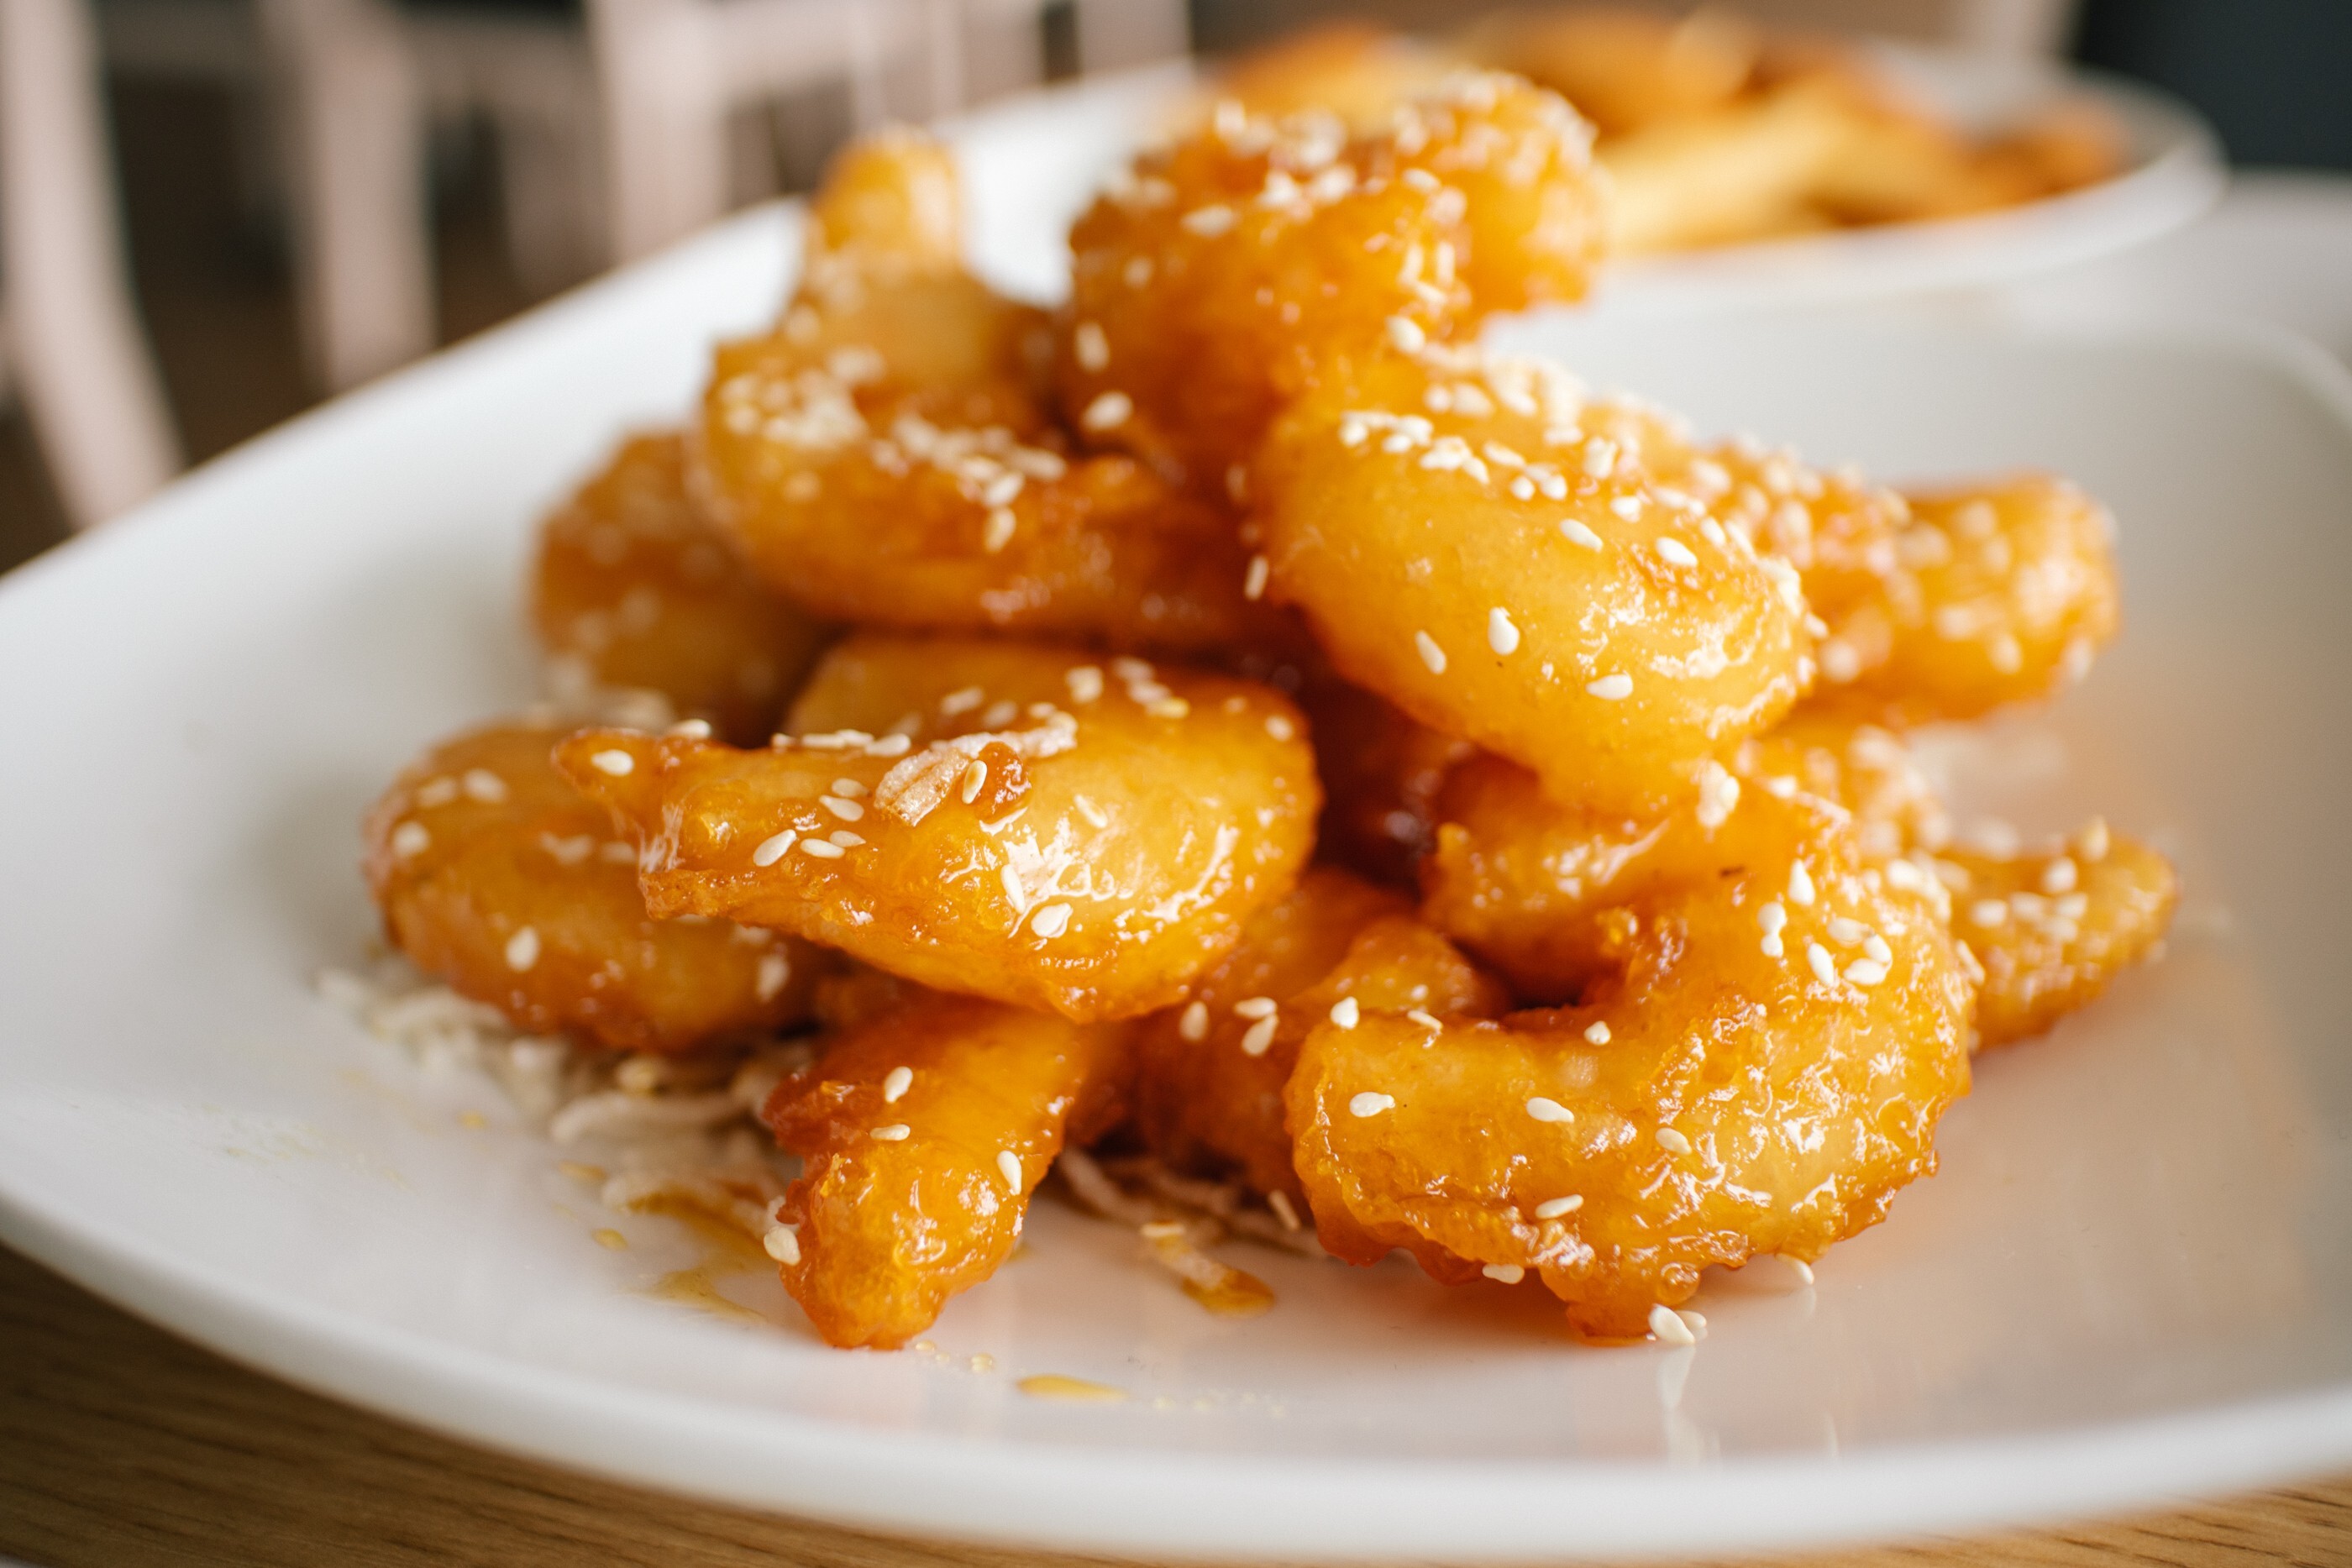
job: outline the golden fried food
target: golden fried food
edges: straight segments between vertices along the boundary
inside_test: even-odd
[[[2164,936],[2178,899],[2178,879],[2168,862],[2155,851],[2095,824],[2061,853],[2001,859],[1961,850],[1947,850],[1937,857],[1948,873],[1957,868],[1953,925],[1984,969],[1975,1016],[1982,1047],[1998,1046],[2042,1033],[2063,1016],[2094,1002],[2118,973],[2143,959]]]
[[[1465,45],[1475,58],[1493,68],[1517,72],[1568,99],[1604,138],[1620,137],[1662,121],[1683,120],[1723,107],[1748,88],[1763,44],[1759,31],[1742,18],[1707,8],[1679,17],[1627,8],[1589,6],[1506,12],[1489,18],[1469,35]]]
[[[1579,423],[1591,410],[1555,369],[1437,349],[1363,365],[1298,400],[1269,437],[1253,476],[1273,596],[1299,605],[1338,671],[1429,725],[1534,768],[1556,799],[1622,813],[1654,813],[1694,792],[1702,765],[1719,760],[1785,712],[1812,678],[1798,576],[1706,513],[1694,498],[1668,494],[1647,477],[1633,420],[1612,416],[1611,436]]]
[[[1467,74],[1400,106],[1379,130],[1352,138],[1329,112],[1271,120],[1227,105],[1209,125],[1141,158],[1073,227],[1073,296],[1062,337],[1059,378],[1066,412],[1089,439],[1135,454],[1206,492],[1229,486],[1282,403],[1314,384],[1328,364],[1385,345],[1465,337],[1485,312],[1583,294],[1599,244],[1598,193],[1588,165],[1588,130],[1558,98],[1511,78]]]
[[[778,1206],[768,1244],[785,1288],[830,1344],[895,1348],[929,1326],[949,1297],[988,1278],[1013,1250],[1031,1195],[1065,1143],[1094,1137],[1116,1116],[1125,1026],[1074,1024],[1060,1018],[976,999],[919,993],[833,1039],[813,1066],[779,1084],[762,1113],[784,1148],[804,1160],[803,1173]]]
[[[1757,791],[1727,823],[1736,849],[1720,871],[1662,887],[1629,913],[1616,950],[1621,969],[1577,1007],[1473,1023],[1371,1008],[1311,1029],[1286,1093],[1297,1166],[1327,1249],[1363,1264],[1404,1246],[1441,1280],[1542,1278],[1581,1332],[1605,1338],[1643,1334],[1656,1306],[1688,1299],[1704,1267],[1771,1252],[1806,1260],[1885,1216],[1896,1188],[1934,1169],[1933,1130],[1945,1106],[1967,1089],[1970,988],[1955,946],[1927,893],[1899,888],[1864,862],[1837,813],[1801,795],[1784,802]]]
[[[1289,1140],[1282,1129],[1282,1091],[1309,1019],[1297,998],[1325,978],[1363,928],[1379,918],[1409,913],[1407,900],[1335,868],[1311,868],[1289,895],[1254,913],[1235,946],[1199,977],[1187,1002],[1142,1020],[1135,1028],[1135,1119],[1147,1145],[1178,1167],[1235,1173],[1255,1190],[1302,1197],[1291,1168]]]
[[[1273,616],[1244,597],[1244,557],[1229,514],[1178,491],[1128,456],[1076,455],[1055,423],[1040,374],[1047,349],[1039,313],[992,295],[956,262],[953,174],[937,145],[909,133],[852,149],[823,192],[803,288],[773,334],[721,347],[703,409],[698,477],[709,504],[764,581],[822,615],[913,630],[1002,630],[1097,642],[1123,650],[1194,650],[1268,634]]]
[[[1297,695],[1311,722],[1318,771],[1326,800],[1318,841],[1318,853],[1375,881],[1414,886],[1417,863],[1433,841],[1437,794],[1450,771],[1477,750],[1471,744],[1418,724],[1386,701],[1359,687],[1328,676],[1306,681]]]
[[[806,947],[782,934],[716,922],[652,919],[638,891],[634,846],[614,838],[606,812],[574,789],[550,759],[562,731],[520,724],[480,729],[446,742],[404,770],[367,819],[365,871],[392,942],[417,965],[463,995],[498,1009],[521,1031],[571,1032],[600,1044],[626,1050],[674,1051],[719,1037],[772,1030],[804,1018],[818,962]]]
[[[570,669],[556,684],[650,690],[661,694],[681,716],[704,717],[736,741],[762,737],[830,631],[757,582],[688,495],[682,442],[674,434],[635,436],[622,444],[604,469],[547,517],[541,530],[531,587],[531,619],[541,647]]]
[[[704,914],[791,931],[929,987],[1057,1011],[1078,1021],[1133,1016],[1168,1004],[1235,941],[1251,913],[1289,890],[1307,857],[1319,796],[1301,719],[1286,698],[1252,683],[1034,645],[859,636],[826,655],[800,708],[913,715],[936,739],[856,727],[778,737],[769,751],[740,752],[692,737],[591,730],[563,743],[558,763],[640,842],[640,886],[657,914]]]
[[[1373,127],[1409,97],[1435,89],[1458,66],[1443,53],[1405,36],[1365,21],[1340,20],[1314,25],[1246,52],[1219,74],[1211,86],[1215,101],[1233,101],[1250,115],[1276,120],[1316,110],[1337,115],[1352,129]]]
[[[1748,835],[1727,826],[1749,789],[1787,800],[1801,794],[1847,815],[1856,852],[1867,863],[1887,862],[1915,848],[1940,846],[1949,833],[1945,813],[1898,737],[1843,715],[1802,709],[1773,730],[1741,746],[1730,768],[1711,771],[1696,799],[1660,817],[1631,817],[1560,806],[1547,799],[1534,775],[1496,757],[1481,755],[1452,770],[1436,800],[1433,851],[1421,864],[1423,919],[1510,978],[1523,998],[1565,1001],[1612,962],[1612,945],[1622,936],[1625,907],[1649,897],[1663,883],[1699,880],[1732,863]],[[1907,863],[1886,872],[1916,889],[1932,881],[1923,865]]]

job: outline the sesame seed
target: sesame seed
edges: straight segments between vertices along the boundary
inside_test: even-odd
[[[1568,539],[1587,549],[1596,550],[1602,549],[1604,542],[1601,537],[1580,520],[1572,517],[1563,520],[1559,526],[1559,531]]]
[[[504,946],[504,958],[509,969],[517,973],[525,972],[533,967],[541,954],[541,940],[534,927],[526,925],[514,933]]]
[[[1244,1033],[1240,1043],[1244,1055],[1254,1058],[1263,1056],[1273,1042],[1279,1020],[1276,1016],[1268,1015],[1252,1025]]]
[[[997,1167],[1009,1189],[1017,1193],[1023,1189],[1024,1178],[1023,1164],[1018,1155],[1011,1149],[1000,1150],[996,1157]]]
[[[1778,931],[1766,934],[1760,940],[1759,946],[1762,953],[1768,957],[1778,960],[1785,956],[1786,949],[1782,936]]]
[[[1161,695],[1145,704],[1145,711],[1152,716],[1164,719],[1182,719],[1190,714],[1190,704],[1185,698],[1171,695]]]
[[[1586,690],[1591,695],[1608,701],[1622,700],[1631,695],[1633,685],[1631,675],[1620,673],[1602,677],[1588,684]]]
[[[986,762],[975,759],[967,766],[961,776],[960,793],[961,800],[966,804],[974,803],[987,781],[989,770]]]
[[[1125,393],[1117,390],[1101,393],[1090,402],[1081,416],[1081,424],[1088,431],[1102,431],[1114,428],[1125,423],[1133,413],[1133,401]]]
[[[762,1237],[763,1250],[777,1262],[789,1266],[798,1264],[802,1256],[793,1227],[782,1224],[772,1224]]]
[[[1587,1041],[1595,1045],[1604,1045],[1610,1042],[1612,1036],[1611,1027],[1604,1021],[1596,1020],[1584,1030],[1583,1037]]]
[[[1178,1027],[1180,1036],[1186,1040],[1196,1042],[1205,1038],[1209,1026],[1209,1013],[1204,1002],[1195,999],[1186,1006],[1180,1017]]]
[[[827,841],[812,837],[801,840],[798,846],[803,852],[815,858],[832,860],[842,859],[845,852],[842,847]]]
[[[2062,895],[2053,902],[2053,913],[2060,920],[2079,921],[2087,916],[2090,901],[2087,894],[2077,891]]]
[[[2005,923],[2009,915],[2009,906],[2004,900],[1989,898],[1973,903],[1969,915],[1972,923],[1980,927],[1996,927]]]
[[[1806,949],[1808,962],[1814,976],[1822,984],[1834,984],[1838,977],[1833,960],[1826,949],[1818,941],[1809,941]]]
[[[1846,916],[1832,916],[1826,922],[1826,929],[1832,939],[1843,946],[1856,946],[1869,934],[1869,928],[1861,922]]]
[[[1191,233],[1204,238],[1214,238],[1229,231],[1236,221],[1231,208],[1223,204],[1211,204],[1188,212],[1179,220],[1181,226]]]
[[[1421,660],[1432,674],[1443,674],[1447,667],[1446,654],[1426,631],[1415,631],[1414,643]]]
[[[1418,353],[1427,346],[1427,333],[1419,324],[1409,318],[1402,316],[1391,316],[1387,320],[1386,329],[1390,343],[1400,351],[1408,354]]]
[[[828,835],[829,841],[837,848],[844,850],[863,846],[866,841],[862,836],[847,830],[836,830]]]
[[[430,833],[420,822],[402,821],[394,831],[390,839],[390,845],[396,856],[403,859],[411,858],[422,852],[430,845]]]
[[[781,953],[769,953],[761,957],[755,974],[755,998],[761,1003],[771,1001],[782,991],[791,976],[789,960]]]
[[[1031,920],[1031,928],[1035,934],[1049,939],[1060,936],[1066,930],[1073,913],[1072,905],[1065,902],[1058,902],[1040,907]]]
[[[983,528],[982,546],[985,552],[991,554],[1000,553],[1010,541],[1017,528],[1017,517],[1009,507],[998,507],[989,512]]]
[[[2039,880],[2040,888],[2045,894],[2055,895],[2072,891],[2077,885],[2078,873],[2075,863],[2070,857],[2061,856],[2047,863]]]
[[[1660,1126],[1655,1133],[1656,1140],[1661,1146],[1676,1155],[1688,1155],[1691,1151],[1691,1145],[1686,1136],[1677,1130],[1669,1126]]]
[[[913,1073],[910,1068],[901,1065],[892,1068],[883,1081],[882,1092],[885,1103],[894,1103],[907,1092],[913,1080]]]
[[[604,842],[598,850],[599,857],[608,863],[635,864],[638,857],[635,847],[626,841],[615,840]]]
[[[873,1128],[870,1134],[875,1140],[887,1142],[906,1141],[910,1134],[911,1129],[908,1124],[900,1123],[887,1124]]]
[[[1698,564],[1696,555],[1680,540],[1670,537],[1664,537],[1656,542],[1656,552],[1669,563],[1678,567],[1694,567]]]
[[[1516,1264],[1490,1264],[1484,1265],[1482,1271],[1485,1277],[1507,1284],[1517,1284],[1524,1279],[1526,1270],[1523,1266]]]
[[[1888,966],[1871,959],[1861,959],[1850,964],[1843,973],[1849,982],[1861,987],[1873,987],[1882,982],[1887,977]]]
[[[418,789],[415,798],[418,807],[425,809],[435,809],[447,804],[456,800],[459,792],[457,782],[453,779],[444,777],[429,780]]]
[[[845,778],[838,778],[833,781],[831,788],[834,794],[851,800],[860,799],[866,794],[866,787],[855,779]]]
[[[1109,827],[1109,818],[1090,798],[1083,794],[1073,794],[1073,804],[1079,813],[1088,823],[1098,831]]]
[[[1882,936],[1873,931],[1866,938],[1864,945],[1866,955],[1873,961],[1884,967],[1891,967],[1893,960],[1892,949]]]
[[[1102,671],[1095,665],[1078,665],[1065,671],[1065,681],[1073,701],[1082,704],[1090,703],[1101,697],[1105,684]]]
[[[1261,1019],[1273,1015],[1277,1009],[1277,1004],[1271,997],[1255,996],[1236,1002],[1232,1010],[1238,1016],[1247,1019]]]
[[[1522,635],[1507,611],[1499,606],[1490,609],[1487,623],[1487,641],[1492,651],[1498,656],[1507,656],[1518,649]]]
[[[1407,1019],[1422,1029],[1433,1030],[1442,1030],[1444,1027],[1442,1020],[1423,1009],[1414,1008],[1405,1014]]]
[[[1641,517],[1644,505],[1643,497],[1633,493],[1615,497],[1610,504],[1610,510],[1621,519],[1630,522],[1636,521]]]
[[[634,771],[635,758],[626,751],[614,748],[599,751],[592,756],[591,764],[598,770],[611,777],[625,777]]]
[[[1025,912],[1028,902],[1026,891],[1018,873],[1011,862],[1007,862],[1000,867],[999,881],[1009,902],[1018,915]]]
[[[1267,1206],[1286,1231],[1297,1232],[1304,1228],[1295,1207],[1288,1196],[1279,1189],[1266,1194]]]
[[[1582,468],[1586,476],[1596,479],[1605,478],[1612,471],[1617,460],[1618,449],[1614,443],[1604,437],[1594,437],[1587,443],[1583,453]]]
[[[1392,1109],[1396,1102],[1392,1095],[1382,1092],[1366,1091],[1355,1094],[1349,1103],[1349,1112],[1357,1118],[1369,1118]]]
[[[476,768],[467,770],[462,777],[461,785],[467,797],[478,802],[488,804],[503,803],[509,797],[509,790],[505,782],[499,775],[485,768]]]
[[[856,801],[835,795],[827,794],[820,797],[820,803],[829,811],[842,821],[854,822],[862,820],[866,809]]]
[[[1267,734],[1276,741],[1286,742],[1296,738],[1296,727],[1287,716],[1278,714],[1270,714],[1265,718],[1264,727]]]
[[[1767,935],[1779,933],[1785,925],[1788,918],[1786,908],[1776,900],[1768,903],[1759,909],[1758,915],[1758,924]]]
[[[1651,1333],[1661,1343],[1679,1347],[1696,1345],[1696,1338],[1689,1325],[1671,1308],[1661,1303],[1652,1306],[1648,1319]]]
[[[1809,1263],[1798,1259],[1782,1256],[1780,1260],[1795,1277],[1802,1286],[1811,1287],[1815,1283],[1814,1270]]]
[[[1570,1195],[1547,1200],[1538,1205],[1533,1212],[1537,1219],[1547,1220],[1559,1218],[1581,1207],[1584,1202],[1582,1195]]]
[[[956,716],[978,707],[985,699],[984,690],[975,685],[962,688],[946,695],[940,701],[939,707],[941,714],[950,716]]]
[[[1261,599],[1265,591],[1270,572],[1270,563],[1264,554],[1255,554],[1248,560],[1244,577],[1244,591],[1245,601],[1255,601]]]
[[[1710,758],[1701,764],[1698,773],[1699,797],[1696,809],[1696,815],[1702,827],[1711,831],[1723,825],[1737,808],[1741,791],[1740,781],[1719,763]]]
[[[760,842],[751,855],[753,865],[761,868],[772,866],[793,847],[798,836],[795,830],[787,829]]]
[[[1543,1096],[1534,1096],[1525,1103],[1526,1113],[1533,1119],[1542,1123],[1559,1124],[1572,1122],[1573,1114],[1569,1109],[1555,1100]]]
[[[1328,1015],[1330,1022],[1336,1027],[1344,1030],[1351,1030],[1357,1027],[1360,1019],[1360,1007],[1357,998],[1350,996],[1341,998],[1333,1004]]]
[[[1093,321],[1084,321],[1077,324],[1073,332],[1073,346],[1075,356],[1081,368],[1091,373],[1102,371],[1107,366],[1110,356],[1107,338],[1101,327]]]
[[[1816,889],[1804,862],[1800,860],[1792,862],[1788,885],[1788,896],[1790,901],[1801,906],[1809,907],[1815,904]]]

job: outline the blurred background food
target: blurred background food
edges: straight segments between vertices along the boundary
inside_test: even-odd
[[[1238,68],[1230,89],[1270,104],[1305,92],[1359,114],[1462,51],[1559,88],[1593,120],[1621,188],[1618,246],[1635,252],[1984,210],[2103,178],[2119,155],[2113,129],[2092,116],[2060,113],[1976,140],[1916,113],[1837,38],[1870,34],[2085,62],[2155,81],[2206,111],[2236,162],[2352,169],[2352,8],[2336,0],[1745,0],[1727,5],[1533,9],[1422,0],[0,0],[0,542],[2,570],[137,498],[184,462],[201,461],[310,405],[754,200],[806,187],[843,136],[888,117],[924,118],[1043,81],[1194,53],[1229,59],[1316,29]]]

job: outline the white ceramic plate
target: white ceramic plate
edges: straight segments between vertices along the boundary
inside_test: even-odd
[[[1533,1292],[1440,1290],[1401,1263],[1365,1272],[1265,1256],[1279,1305],[1246,1322],[1202,1313],[1111,1228],[1042,1204],[1026,1256],[948,1309],[932,1354],[843,1354],[817,1345],[769,1280],[726,1287],[772,1322],[744,1322],[659,1298],[654,1282],[697,1254],[668,1221],[602,1215],[485,1082],[431,1081],[312,996],[308,977],[358,953],[373,925],[352,862],[362,807],[421,743],[527,695],[518,580],[533,517],[626,426],[686,408],[714,337],[772,315],[797,219],[768,211],[319,412],[199,471],[140,512],[0,581],[0,1237],[139,1312],[293,1381],[478,1441],[653,1485],[890,1530],[1140,1553],[1497,1558],[1613,1551],[1721,1551],[2047,1518],[2352,1463],[2352,995],[2337,978],[2352,937],[2352,834],[2345,827],[2352,427],[2333,367],[2213,341],[1962,336],[1822,324],[1594,327],[1570,345],[1592,377],[1896,476],[2054,464],[2113,499],[2123,519],[2131,628],[2110,659],[2055,712],[2012,726],[1962,786],[2039,827],[2099,809],[2176,851],[2190,894],[2172,956],[2047,1040],[1995,1057],[1942,1130],[1945,1171],[1821,1266],[1818,1288],[1718,1278],[1701,1297],[1714,1332],[1695,1352],[1575,1347]],[[1073,1374],[1129,1391],[1121,1405],[1040,1403],[1013,1386],[1034,1373]],[[590,1231],[616,1224],[634,1245],[607,1251]]]
[[[1998,129],[2059,98],[2089,98],[2115,114],[2126,131],[2130,162],[2120,175],[2096,186],[1978,217],[1877,227],[1627,261],[1606,269],[1590,312],[1633,317],[1760,310],[1999,284],[2128,249],[2191,221],[2219,197],[2227,178],[2214,137],[2194,112],[2178,101],[2113,77],[2063,71],[2038,62],[1952,50],[1882,45],[1873,50],[1917,99],[1968,128]],[[1055,301],[1066,293],[1067,253],[1061,237],[1114,165],[1167,125],[1194,81],[1191,68],[1175,65],[1010,99],[950,125],[972,168],[1002,172],[998,185],[974,203],[978,262],[999,285],[1025,297]]]

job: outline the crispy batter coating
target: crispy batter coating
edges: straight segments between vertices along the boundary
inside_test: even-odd
[[[562,683],[657,691],[682,715],[705,717],[731,739],[763,737],[830,631],[751,578],[729,543],[688,495],[682,440],[667,434],[641,435],[623,443],[604,470],[547,517],[541,530],[531,584],[530,617],[542,649],[571,667]]]
[[[1142,650],[1194,650],[1265,634],[1273,614],[1244,597],[1244,557],[1231,517],[1216,505],[1180,493],[1129,456],[1076,455],[1055,423],[1040,375],[1047,348],[1039,313],[992,295],[956,262],[953,174],[937,145],[909,133],[853,149],[826,184],[803,288],[774,333],[721,347],[703,409],[698,477],[710,505],[765,581],[829,618],[912,630],[1008,630]]]
[[[1250,683],[1034,645],[857,636],[829,653],[814,677],[802,710],[933,716],[935,739],[858,727],[780,737],[769,751],[741,752],[688,737],[592,730],[563,743],[558,763],[639,841],[642,890],[656,912],[712,915],[793,932],[927,986],[1057,1011],[1080,1021],[1132,1016],[1167,1005],[1236,940],[1249,914],[1290,888],[1307,857],[1319,796],[1300,716],[1279,694]]]
[[[817,956],[783,934],[711,922],[650,919],[637,887],[634,847],[613,837],[608,815],[557,772],[549,754],[563,731],[520,724],[479,729],[442,744],[404,772],[367,818],[364,869],[392,941],[419,967],[466,996],[499,1009],[520,1030],[535,1033],[567,1031],[619,1049],[673,1052],[717,1037],[779,1028],[805,1017]]]
[[[1074,1024],[1057,1017],[967,998],[919,993],[835,1037],[813,1066],[779,1084],[762,1113],[784,1147],[806,1162],[775,1216],[787,1239],[771,1239],[783,1284],[829,1344],[895,1348],[929,1326],[949,1297],[987,1279],[1013,1250],[1030,1196],[1069,1136],[1092,1137],[1115,1115],[1126,1026]]]
[[[1319,854],[1374,880],[1412,888],[1419,861],[1433,843],[1437,794],[1450,770],[1476,752],[1471,744],[1418,724],[1379,696],[1332,676],[1307,680],[1297,698],[1310,718],[1318,770],[1327,800],[1317,844]]]
[[[1934,1170],[1933,1130],[1945,1107],[1968,1087],[1969,979],[1941,916],[1927,894],[1895,887],[1864,860],[1836,813],[1802,796],[1783,802],[1758,792],[1731,820],[1737,850],[1717,873],[1664,885],[1633,912],[1621,935],[1622,979],[1577,1008],[1517,1014],[1494,1023],[1412,1018],[1368,1007],[1352,1030],[1327,1020],[1309,1030],[1286,1095],[1298,1167],[1327,1249],[1366,1264],[1402,1245],[1443,1281],[1539,1273],[1582,1333],[1609,1338],[1642,1334],[1654,1305],[1687,1299],[1704,1267],[1775,1251],[1805,1260],[1884,1217],[1897,1187]]]
[[[1560,807],[1546,798],[1533,775],[1496,757],[1483,755],[1454,768],[1436,800],[1433,852],[1421,865],[1423,918],[1508,977],[1525,997],[1565,1001],[1606,966],[1626,904],[1646,898],[1664,878],[1693,879],[1720,868],[1746,837],[1726,825],[1748,790],[1790,799],[1801,793],[1850,813],[1856,851],[1872,864],[1945,842],[1949,833],[1943,809],[1898,736],[1838,714],[1806,708],[1740,747],[1730,768],[1711,773],[1696,800],[1658,818],[1631,818]],[[1927,888],[1932,877],[1914,861],[1888,872],[1911,885]]]
[[[1073,227],[1073,296],[1061,340],[1059,377],[1067,416],[1091,438],[1139,455],[1204,491],[1227,486],[1283,402],[1316,382],[1329,362],[1386,344],[1465,337],[1483,312],[1583,295],[1598,247],[1598,193],[1589,170],[1588,130],[1559,99],[1512,78],[1465,74],[1398,107],[1376,130],[1353,137],[1329,111],[1269,120],[1228,101],[1210,124],[1142,157]]]
[[[1289,895],[1254,913],[1237,946],[1201,977],[1185,1004],[1144,1019],[1137,1025],[1135,1116],[1145,1143],[1176,1167],[1234,1172],[1255,1190],[1303,1197],[1291,1167],[1290,1143],[1282,1127],[1282,1090],[1312,1016],[1301,998],[1325,978],[1365,926],[1381,917],[1404,915],[1411,907],[1402,896],[1334,868],[1312,868]]]
[[[1944,851],[1939,861],[1966,873],[1953,897],[1953,926],[1985,970],[1977,1005],[1977,1026],[1983,1048],[2002,1045],[2043,1032],[2063,1016],[2093,1003],[2117,974],[2146,957],[2168,929],[2178,897],[2178,877],[2165,857],[2141,843],[2113,835],[2100,823],[2059,854],[2000,859],[1960,850]]]
[[[1275,596],[1299,604],[1338,670],[1431,727],[1531,767],[1557,799],[1623,813],[1657,812],[1695,789],[1700,763],[1720,759],[1786,711],[1812,676],[1797,576],[1683,497],[1665,494],[1645,476],[1643,445],[1622,411],[1587,405],[1550,366],[1434,350],[1360,366],[1299,400],[1270,435],[1253,478]],[[1589,413],[1611,421],[1607,435],[1580,422]]]

